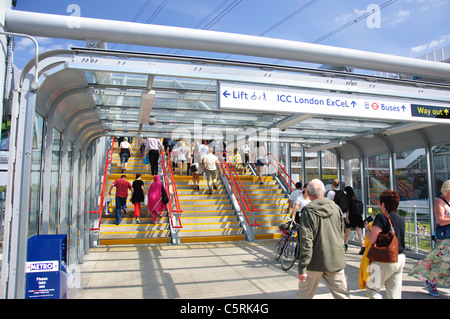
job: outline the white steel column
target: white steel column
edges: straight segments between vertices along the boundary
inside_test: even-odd
[[[34,76],[28,75],[24,80],[21,87],[21,94],[19,95],[17,91],[14,94],[14,98],[12,118],[12,127],[17,129],[11,135],[8,176],[8,185],[12,186],[7,193],[5,220],[5,227],[4,238],[9,238],[4,244],[2,266],[2,281],[1,281],[3,297],[6,298],[21,299],[25,297],[25,267],[27,254],[28,226],[29,211],[31,184],[31,164],[33,136],[36,94],[31,88],[34,80]]]
[[[77,238],[77,234],[81,234],[80,223],[81,225],[81,218],[79,218],[80,212],[79,201],[79,162],[80,158],[79,145],[79,141],[75,141],[73,145],[72,154],[72,158],[73,158],[71,167],[69,169],[72,173],[71,187],[72,191],[72,196],[70,196],[71,204],[71,211],[69,212],[71,216],[71,231],[72,241],[76,242],[75,247],[77,248],[71,250],[71,254],[70,263],[75,263],[80,255],[80,247]]]
[[[52,151],[54,139],[54,114],[50,113],[46,119],[45,124],[45,130],[43,150],[43,176],[41,184],[42,186],[42,206],[40,210],[41,222],[41,234],[49,234],[49,226],[51,206],[50,201],[51,194],[52,164]]]

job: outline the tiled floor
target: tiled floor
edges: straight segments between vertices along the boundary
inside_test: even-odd
[[[74,298],[85,299],[112,299],[117,298],[140,299],[208,299],[223,298],[268,299],[295,299],[298,281],[296,265],[288,271],[282,270],[279,262],[274,259],[275,240],[265,240],[254,243],[240,242],[177,245],[107,246],[92,249],[80,266],[80,279],[82,288],[71,294]],[[450,289],[439,287],[440,297],[432,297],[427,294],[420,281],[407,275],[416,260],[408,258],[404,272],[403,289],[403,299],[450,299]],[[355,299],[367,299],[365,291],[359,289],[358,280],[360,257],[358,247],[350,246],[347,255],[347,265],[346,269],[351,297]],[[332,297],[325,285],[321,284],[316,292],[315,299],[331,299]]]

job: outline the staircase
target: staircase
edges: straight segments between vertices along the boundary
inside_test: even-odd
[[[245,174],[243,168],[239,161],[240,155],[236,154],[230,158],[239,177],[254,207],[259,211],[250,212],[246,211],[247,218],[250,223],[254,222],[260,225],[255,228],[255,239],[266,239],[279,238],[281,233],[278,227],[279,225],[287,222],[290,214],[285,212],[288,206],[288,196],[285,195],[282,189],[277,183],[273,176],[263,176],[263,184],[260,186],[258,177],[252,175],[250,169],[247,169]],[[254,213],[254,220],[252,215]]]
[[[181,217],[181,222],[183,226],[179,233],[182,243],[195,242],[238,241],[244,240],[244,236],[227,193],[221,181],[218,184],[218,190],[213,190],[213,194],[209,195],[206,181],[200,175],[200,192],[193,189],[192,177],[188,176],[175,176],[180,202],[180,206],[183,211]]]
[[[205,178],[200,174],[200,191],[193,190],[192,176],[186,176],[186,169],[180,176],[178,168],[174,168],[175,180],[182,212],[180,216],[182,227],[178,233],[181,243],[231,241],[241,241],[245,239],[242,228],[221,179],[218,179],[218,189],[209,194]],[[115,212],[108,215],[103,211],[101,228],[99,234],[100,245],[114,245],[164,243],[170,243],[170,231],[169,220],[165,212],[155,225],[146,205],[141,204],[140,225],[133,217],[134,208],[130,200],[131,196],[129,191],[127,206],[127,213],[122,215],[122,221],[120,225],[116,225]],[[259,211],[254,212],[256,222],[261,225],[256,229],[255,239],[278,238],[281,234],[278,228],[279,225],[287,221],[286,208],[288,204],[288,199],[272,176],[264,176],[264,185],[259,185],[259,179],[251,174],[249,169],[245,175],[241,164],[235,164],[235,168],[242,182],[254,205]],[[142,163],[138,146],[132,143],[134,156],[129,159],[127,169],[124,173],[130,183],[134,182],[136,173],[141,173],[146,192],[153,181],[153,176],[149,174],[150,166]],[[116,143],[114,151],[110,175],[108,175],[105,198],[113,182],[121,176],[120,160]],[[115,207],[115,188],[112,189],[111,197]],[[248,220],[252,223],[252,216],[250,212],[246,212]],[[230,157],[234,162],[238,155]]]
[[[165,212],[155,225],[152,217],[149,213],[148,207],[141,203],[140,224],[137,224],[134,217],[133,219],[134,207],[130,200],[131,198],[131,191],[129,191],[127,202],[127,213],[122,215],[122,221],[120,225],[116,225],[115,212],[107,215],[104,209],[102,215],[102,221],[99,233],[99,237],[100,245],[115,245],[138,244],[163,243],[169,243],[169,235],[170,231],[168,218]],[[150,185],[153,181],[153,177],[150,173],[150,165],[143,164],[143,160],[140,156],[140,152],[139,148],[135,143],[136,137],[132,143],[133,151],[133,156],[129,158],[127,169],[124,173],[121,173],[120,159],[118,153],[117,142],[114,146],[113,158],[111,168],[111,172],[108,177],[105,195],[105,202],[110,188],[114,181],[119,178],[124,174],[127,176],[127,180],[132,184],[135,179],[135,173],[141,173],[145,191],[147,192]],[[111,198],[115,207],[115,194],[116,188],[112,189]]]
[[[287,222],[290,214],[285,212],[288,206],[288,199],[281,188],[272,176],[263,176],[264,185],[259,185],[259,178],[254,176],[240,176],[241,180],[255,208],[260,210],[255,212],[255,220],[260,226],[256,227],[255,238],[256,240],[261,239],[280,238],[281,233],[278,227],[280,225]],[[247,216],[250,221],[252,216]]]

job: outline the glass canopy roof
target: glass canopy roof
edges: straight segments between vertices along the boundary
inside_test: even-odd
[[[204,133],[206,127],[220,128],[226,136],[226,129],[233,130],[240,129],[244,131],[273,128],[275,124],[290,116],[290,114],[254,112],[234,112],[219,110],[217,103],[218,81],[198,78],[158,76],[150,76],[146,74],[138,74],[98,71],[83,71],[92,93],[99,116],[110,134],[134,136],[141,135],[169,136],[177,129],[181,127],[192,128],[193,124],[201,125]],[[276,132],[281,142],[296,142],[312,146],[348,139],[358,135],[370,133],[374,129],[378,130],[389,127],[390,123],[375,121],[328,118],[315,116],[304,120],[282,131]],[[155,125],[144,124],[140,130],[138,120],[141,96],[146,89],[154,90],[156,95],[151,110],[150,117],[154,117],[156,121]],[[245,67],[241,72],[246,72]]]
[[[329,149],[347,143],[359,143],[360,147],[366,147],[367,139],[388,130],[413,124],[394,118],[379,120],[367,118],[281,112],[277,110],[226,110],[218,105],[219,83],[259,85],[276,89],[306,89],[312,92],[347,94],[374,92],[384,97],[404,98],[418,95],[415,91],[420,90],[421,96],[432,96],[444,101],[448,95],[448,86],[435,84],[415,82],[328,70],[211,59],[78,48],[65,51],[64,77],[58,68],[53,74],[48,71],[47,80],[52,86],[62,85],[62,81],[70,82],[72,86],[84,87],[83,95],[76,91],[82,104],[90,100],[92,104],[84,109],[93,111],[95,116],[85,114],[85,125],[100,125],[105,135],[116,136],[159,137],[180,138],[187,134],[196,139],[227,139],[240,140],[256,136],[260,139],[291,143],[298,143],[306,146],[307,150]],[[82,83],[74,83],[74,72],[78,73]],[[76,111],[65,113],[63,123]],[[77,99],[70,102],[77,108]]]

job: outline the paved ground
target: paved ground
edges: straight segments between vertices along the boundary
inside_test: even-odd
[[[265,240],[254,243],[240,242],[177,245],[115,246],[103,246],[92,249],[80,266],[81,289],[72,294],[73,298],[82,299],[113,299],[117,298],[138,299],[216,299],[220,298],[249,299],[292,299],[296,297],[298,278],[297,280],[296,265],[288,271],[282,270],[279,262],[274,259],[275,240]],[[407,275],[416,260],[407,258],[403,279],[403,299],[450,299],[450,289],[439,287],[440,297],[432,297],[427,294],[420,281]],[[346,272],[352,299],[367,299],[365,291],[359,289],[358,281],[359,265],[361,257],[358,253],[359,247],[350,246],[346,256],[347,262]],[[325,285],[321,284],[314,297],[318,299],[331,299],[332,297]]]

